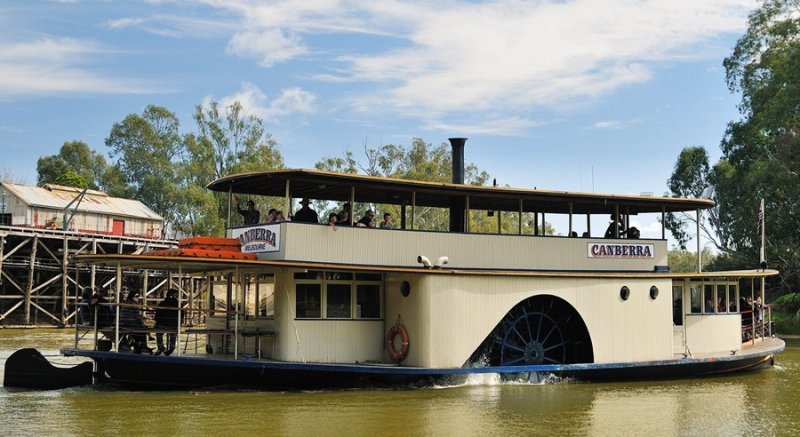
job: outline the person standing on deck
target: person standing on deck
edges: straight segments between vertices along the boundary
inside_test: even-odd
[[[309,199],[305,198],[299,203],[303,206],[294,214],[293,221],[297,222],[314,223],[319,223],[319,219],[317,213],[308,205],[310,204]]]
[[[173,353],[176,346],[176,335],[178,319],[178,290],[173,288],[168,291],[166,296],[159,304],[155,311],[155,326],[158,330],[156,336],[158,348],[154,355],[159,355],[162,353],[167,356]],[[164,331],[166,331],[167,341],[166,348],[164,344]]]
[[[237,210],[244,218],[244,225],[250,225],[259,223],[260,219],[260,211],[255,209],[255,204],[253,200],[247,200],[247,209],[245,210],[240,207],[240,198],[237,196],[235,197]]]

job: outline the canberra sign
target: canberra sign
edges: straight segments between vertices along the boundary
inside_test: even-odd
[[[280,247],[280,224],[270,224],[268,225],[258,225],[250,227],[232,229],[232,237],[239,239],[241,247],[241,252],[246,253],[273,252],[279,251]]]
[[[613,243],[587,243],[588,258],[622,259],[645,258],[654,258],[654,244]]]

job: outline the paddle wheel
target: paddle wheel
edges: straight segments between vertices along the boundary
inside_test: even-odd
[[[521,366],[525,365],[587,363],[593,362],[593,353],[591,341],[586,326],[574,308],[564,300],[553,296],[536,296],[520,302],[506,314],[484,343],[483,356],[488,357],[490,365],[503,366]]]

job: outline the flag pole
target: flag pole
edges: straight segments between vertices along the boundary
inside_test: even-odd
[[[763,270],[765,263],[765,221],[764,200],[762,197],[760,202],[759,217],[759,225],[761,233],[760,258],[760,264]]]

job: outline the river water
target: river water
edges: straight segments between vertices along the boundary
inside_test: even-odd
[[[232,391],[142,392],[87,387],[48,391],[32,391],[0,388],[0,435],[29,436],[56,435],[238,435],[413,436],[422,435],[463,436],[584,435],[607,436],[709,436],[800,435],[800,340],[788,340],[786,352],[778,355],[774,367],[737,375],[702,379],[627,383],[582,383],[566,381],[542,383],[501,383],[488,374],[462,385],[449,387],[347,390],[303,392]],[[70,345],[71,337],[69,330],[0,330],[0,362],[21,347],[36,347],[55,363],[77,362],[58,355],[58,349]]]

